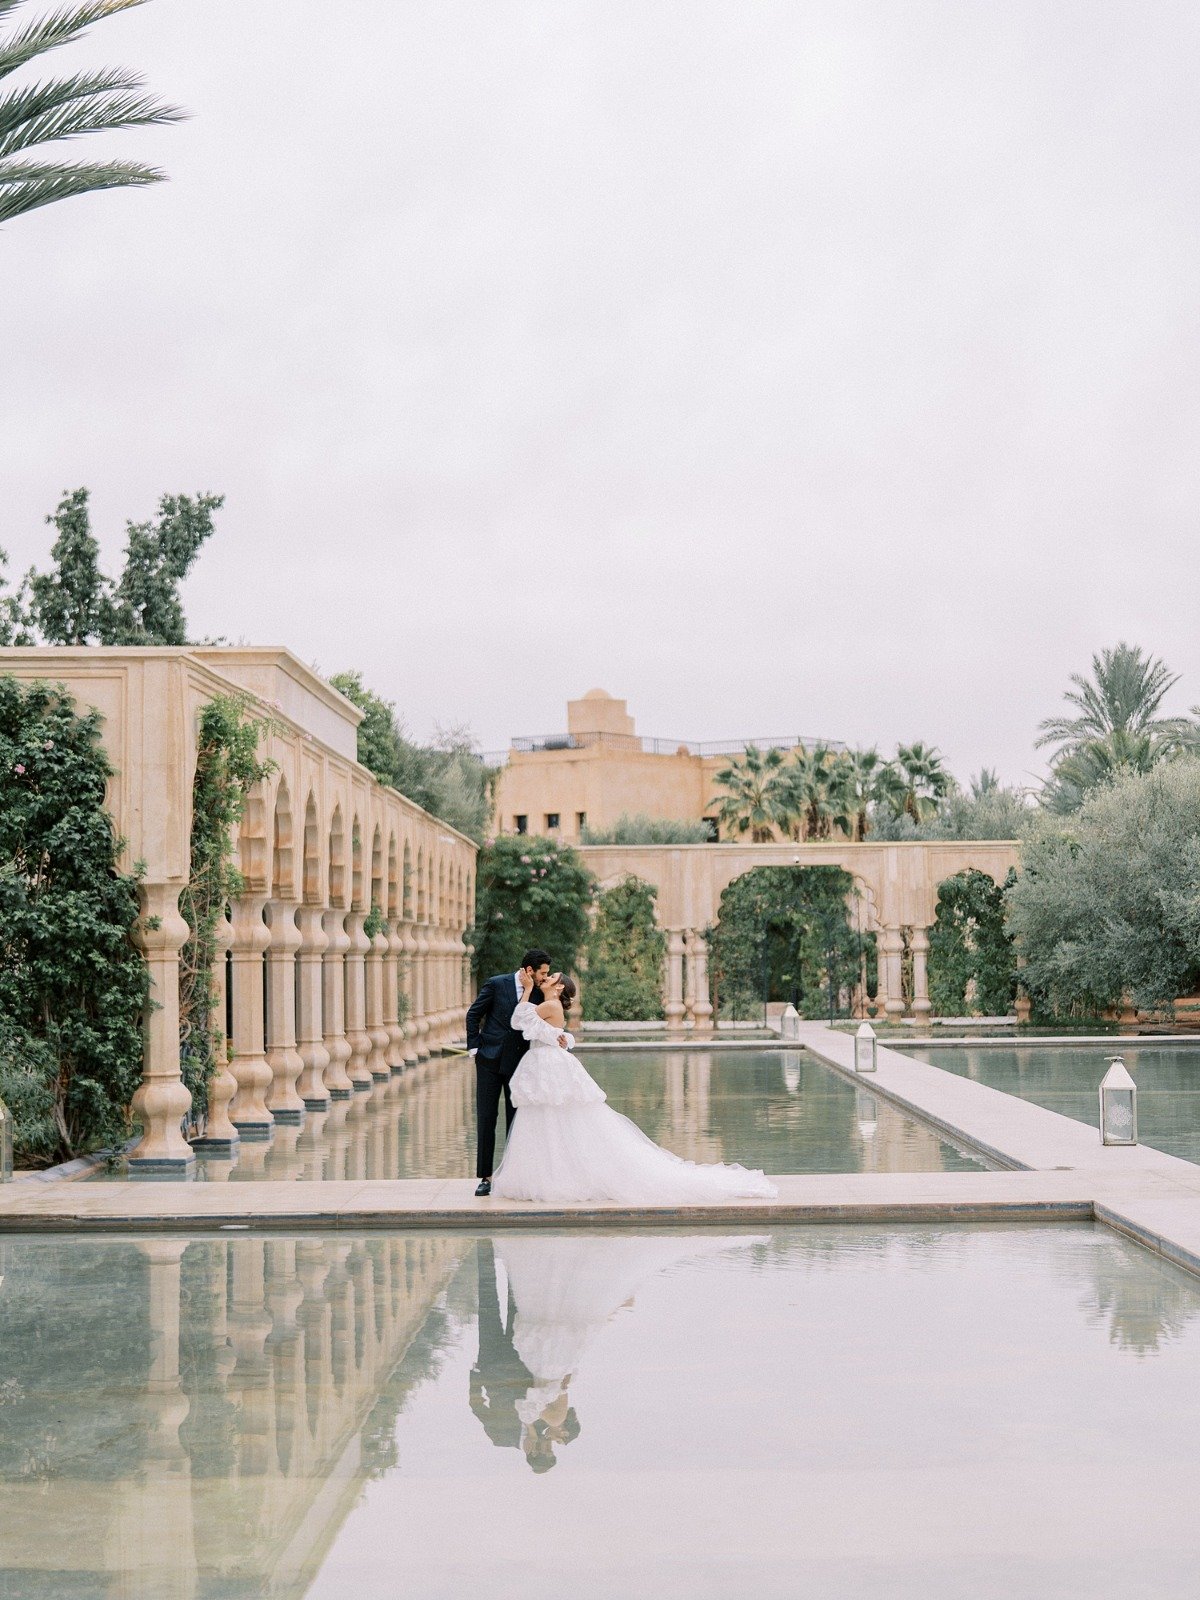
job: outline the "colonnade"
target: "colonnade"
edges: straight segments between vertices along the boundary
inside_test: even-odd
[[[664,1012],[668,1032],[711,1033],[714,1025],[709,970],[709,950],[703,928],[671,928],[667,930],[663,983]],[[889,926],[877,932],[878,970],[877,994],[873,1002],[861,997],[859,1009],[872,1012],[876,1017],[899,1018],[907,1012],[902,970],[906,947],[911,955],[912,971],[911,1014],[919,1020],[927,1019],[931,1012],[928,985],[929,928]]]

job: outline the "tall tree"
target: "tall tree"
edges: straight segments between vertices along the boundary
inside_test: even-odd
[[[737,758],[716,775],[715,783],[727,792],[716,799],[719,825],[728,833],[742,835],[749,833],[753,843],[768,843],[774,839],[777,829],[786,835],[791,830],[793,817],[793,792],[783,752],[775,747],[765,752],[750,744],[741,759]]]
[[[46,643],[63,646],[79,646],[107,642],[114,616],[110,584],[100,569],[100,547],[91,530],[88,489],[82,488],[66,493],[54,513],[45,519],[58,530],[51,552],[54,566],[48,574],[31,573],[30,584],[33,617]]]
[[[1064,697],[1075,713],[1048,718],[1039,725],[1038,747],[1056,746],[1051,758],[1051,777],[1042,796],[1047,808],[1063,814],[1076,810],[1090,790],[1122,771],[1144,772],[1196,745],[1198,727],[1189,718],[1159,716],[1163,700],[1178,680],[1163,661],[1123,642],[1092,657],[1092,678],[1074,673]]]
[[[144,79],[121,69],[100,69],[39,81],[0,93],[0,222],[73,195],[117,187],[142,186],[162,181],[167,175],[157,168],[126,160],[75,161],[66,159],[56,148],[64,142],[86,135],[180,121],[184,113],[144,93]],[[0,83],[25,66],[78,39],[92,24],[142,4],[146,0],[82,0],[0,34]],[[19,10],[25,0],[0,0],[0,24]]]
[[[898,745],[895,765],[903,781],[903,811],[919,824],[936,813],[940,804],[953,789],[954,781],[942,763],[940,752],[935,748],[918,741],[908,746]]]
[[[116,589],[112,642],[120,644],[182,646],[188,642],[179,588],[214,529],[212,514],[224,504],[224,495],[201,494],[194,498],[186,495],[163,495],[156,520],[127,524],[126,565]]]

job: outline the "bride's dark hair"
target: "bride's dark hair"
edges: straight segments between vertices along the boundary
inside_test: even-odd
[[[563,1008],[564,1013],[568,1012],[577,994],[577,987],[575,983],[570,977],[562,976],[560,980],[561,984],[560,1002]]]

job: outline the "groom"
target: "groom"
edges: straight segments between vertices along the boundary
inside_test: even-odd
[[[503,1094],[506,1116],[506,1138],[510,1136],[516,1112],[511,1097],[509,1084],[529,1045],[521,1033],[511,1027],[512,1015],[521,997],[525,975],[535,984],[529,997],[532,1004],[540,1004],[544,997],[538,985],[550,975],[550,957],[543,949],[533,948],[524,953],[519,971],[489,978],[466,1013],[467,1050],[476,1060],[477,1157],[477,1196],[490,1195],[500,1098]],[[569,1034],[560,1035],[559,1044],[568,1048]]]

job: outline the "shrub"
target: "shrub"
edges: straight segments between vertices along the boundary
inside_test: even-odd
[[[1016,957],[1004,920],[1004,892],[988,874],[968,868],[940,883],[936,918],[929,937],[929,996],[934,1012],[943,1015],[961,1015],[966,1008],[969,985],[974,984],[974,1010],[984,1015],[1006,1015],[1016,995]],[[1009,874],[1009,885],[1015,881],[1015,874]]]
[[[705,843],[710,841],[710,831],[706,822],[683,819],[657,819],[642,813],[634,815],[624,813],[607,829],[583,828],[581,843],[587,845],[662,845]]]
[[[595,881],[576,850],[548,838],[503,835],[486,845],[479,855],[475,925],[466,936],[475,949],[473,964],[478,975],[515,970],[525,949],[538,944],[549,951],[555,966],[566,972],[578,971],[579,955],[588,932],[588,912],[595,893]]]
[[[600,893],[597,912],[587,943],[583,1009],[586,1020],[613,1021],[659,1020],[663,1017],[662,976],[666,939],[657,923],[655,907],[657,892],[653,886],[631,875]]]
[[[119,844],[103,804],[112,770],[99,741],[99,713],[77,715],[64,689],[42,683],[24,685],[5,675],[0,678],[0,1014],[5,1020],[9,1058],[5,1081],[23,1109],[16,1131],[24,1157],[37,1161],[67,1157],[117,1142],[127,1130],[127,1108],[141,1075],[141,1021],[147,1001],[147,969],[129,934],[138,914],[137,877],[118,871]]]

